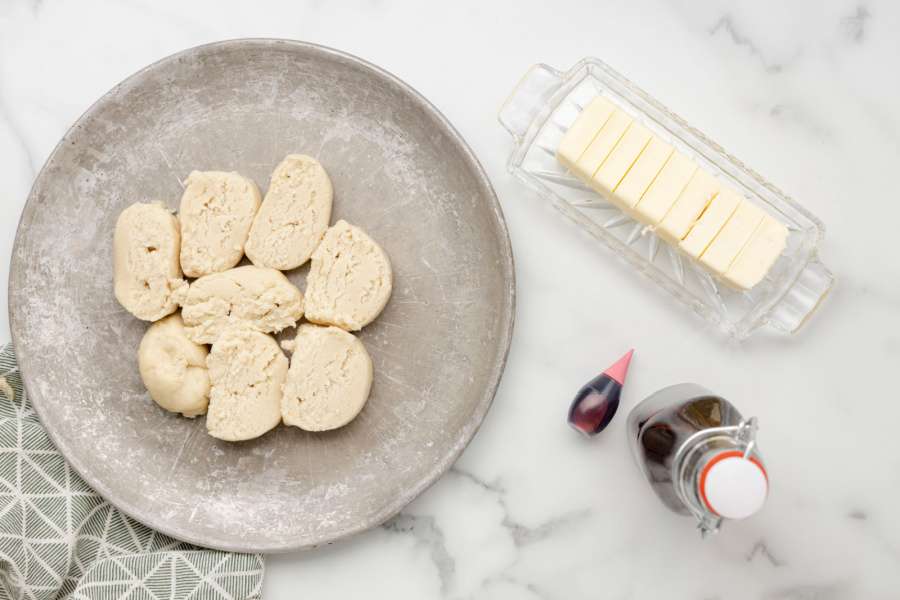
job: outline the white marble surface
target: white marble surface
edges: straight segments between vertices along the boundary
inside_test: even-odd
[[[183,48],[218,39],[253,36],[288,37],[322,43],[360,55],[399,75],[431,99],[469,140],[494,182],[508,221],[517,263],[519,298],[518,320],[508,367],[493,408],[479,434],[453,470],[391,523],[350,541],[309,553],[272,557],[268,562],[266,599],[388,597],[397,599],[462,598],[761,598],[782,599],[895,598],[900,596],[900,444],[896,424],[900,418],[900,266],[895,233],[900,216],[897,173],[900,159],[900,6],[886,1],[714,2],[367,2],[242,2],[3,0],[0,4],[0,284],[5,288],[15,226],[33,177],[63,132],[94,99],[141,66]],[[505,172],[510,141],[495,119],[496,110],[526,68],[537,61],[566,68],[585,55],[600,56],[813,210],[829,227],[821,256],[839,277],[838,287],[813,321],[795,338],[760,335],[741,345],[729,344],[610,258],[608,252],[564,222]],[[766,510],[751,520],[731,524],[716,538],[700,542],[690,521],[669,513],[655,500],[627,453],[624,428],[626,410],[655,389],[684,380],[700,381],[758,417],[773,488]],[[602,437],[587,442],[563,424],[569,398],[580,385],[631,345],[638,348],[619,417]],[[0,300],[0,342],[9,339],[5,293]]]

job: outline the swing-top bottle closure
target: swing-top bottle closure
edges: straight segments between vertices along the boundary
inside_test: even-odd
[[[755,417],[741,421],[738,425],[710,428],[699,431],[686,440],[674,457],[672,465],[672,479],[676,493],[684,504],[698,521],[698,526],[703,536],[717,532],[724,519],[740,519],[747,518],[761,509],[768,493],[768,477],[763,463],[756,451],[756,441],[757,423]]]

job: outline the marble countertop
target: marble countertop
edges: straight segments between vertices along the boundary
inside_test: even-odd
[[[434,101],[473,146],[495,186],[506,215],[516,257],[519,300],[516,330],[507,369],[494,405],[480,432],[452,471],[390,522],[361,537],[312,552],[268,559],[265,598],[520,598],[573,600],[583,598],[797,599],[888,598],[900,595],[900,436],[895,435],[900,412],[900,262],[894,240],[900,215],[896,181],[900,157],[900,10],[896,3],[847,1],[774,3],[663,1],[477,2],[197,2],[6,0],[0,4],[0,155],[5,180],[0,193],[0,286],[6,287],[10,251],[19,214],[37,170],[67,127],[101,94],[143,65],[186,47],[232,37],[286,37],[321,43],[359,55],[393,72]],[[838,285],[814,319],[795,337],[760,334],[741,344],[728,342],[612,258],[609,252],[559,217],[505,171],[511,141],[496,120],[496,110],[527,68],[540,61],[564,69],[589,54],[604,59],[809,208],[828,226],[821,257],[838,276]],[[773,487],[765,511],[701,542],[691,521],[667,512],[652,494],[627,452],[624,424],[627,410],[651,391],[681,381],[700,381],[756,417]],[[601,437],[586,441],[563,423],[568,401],[579,386],[633,345],[637,350],[618,418]],[[0,298],[0,343],[9,339],[5,293]]]

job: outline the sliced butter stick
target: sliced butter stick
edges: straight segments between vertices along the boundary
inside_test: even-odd
[[[700,261],[706,268],[719,275],[723,275],[728,269],[739,253],[744,247],[764,217],[763,211],[751,202],[742,201],[732,215],[701,256]]]
[[[559,162],[567,168],[572,169],[591,142],[615,110],[615,106],[609,100],[602,96],[597,96],[587,105],[564,135],[557,150],[556,157]]]
[[[723,187],[713,175],[697,166],[693,161],[653,135],[642,125],[605,98],[596,98],[582,113],[564,137],[557,152],[557,159],[575,175],[640,223],[731,286],[747,290],[762,279],[783,251],[788,233],[787,228],[776,220],[766,221],[762,209],[744,199],[734,191]],[[592,133],[602,121],[599,131]]]
[[[788,232],[786,226],[766,214],[763,219],[749,240],[724,275],[725,281],[730,285],[737,288],[746,290],[752,288],[762,280],[785,249]]]
[[[573,174],[586,182],[590,182],[594,174],[606,159],[632,122],[632,118],[622,111],[617,109],[610,117],[578,160],[572,170]]]
[[[617,198],[613,196],[613,191],[640,155],[652,137],[650,131],[638,123],[633,122],[594,175],[591,184],[594,189],[615,202]]]
[[[676,151],[670,157],[658,175],[633,210],[634,215],[645,224],[653,226],[660,222],[686,186],[697,168],[696,164],[682,154]]]
[[[699,258],[726,223],[742,200],[738,194],[732,190],[725,188],[716,195],[678,247],[689,256],[695,259]]]
[[[660,172],[673,152],[673,147],[654,136],[650,140],[636,161],[615,189],[616,202],[621,206],[630,209],[637,205],[641,198]]]
[[[656,233],[670,244],[678,244],[686,235],[715,195],[719,192],[720,186],[717,180],[705,170],[698,168],[681,194],[663,219],[656,228]]]

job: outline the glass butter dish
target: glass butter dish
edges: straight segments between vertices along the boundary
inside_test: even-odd
[[[515,144],[508,164],[510,171],[566,216],[706,320],[736,339],[743,339],[762,326],[769,325],[780,332],[793,333],[805,323],[835,283],[832,273],[818,260],[817,249],[825,231],[821,221],[650,96],[597,58],[586,58],[564,73],[543,64],[532,66],[500,109],[499,120],[512,136]],[[711,275],[697,263],[658,238],[651,228],[639,223],[573,175],[554,157],[561,139],[583,109],[597,95],[605,95],[638,122],[788,227],[787,246],[762,281],[747,291],[733,290]]]

